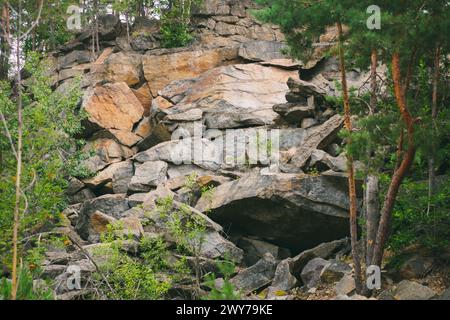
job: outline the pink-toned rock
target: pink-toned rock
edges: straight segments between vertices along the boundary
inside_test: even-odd
[[[104,78],[110,82],[124,82],[130,86],[138,84],[140,82],[141,68],[141,56],[137,54],[119,52],[111,55],[105,60],[104,65]]]
[[[182,106],[203,109],[208,128],[220,129],[259,125],[272,124],[278,116],[272,109],[273,105],[286,101],[285,96],[288,91],[287,80],[291,77],[298,78],[298,71],[269,67],[256,64],[236,65],[219,67],[204,73],[193,83],[183,99],[177,104],[178,112],[186,112]]]
[[[135,95],[139,100],[144,108],[144,115],[147,116],[151,113],[150,112],[153,96],[152,98],[152,93],[148,84],[144,84],[143,86],[136,90],[132,90]]]
[[[88,121],[95,126],[108,130],[122,143],[127,146],[131,146],[137,143],[139,140],[138,136],[131,134],[135,124],[140,121],[144,113],[144,109],[139,101],[128,86],[123,82],[108,84],[102,87],[96,87],[91,95],[85,102],[84,107],[88,114]]]
[[[220,66],[232,63],[238,57],[238,48],[218,48],[209,50],[184,51],[160,55],[146,55],[142,57],[144,75],[149,84],[152,93],[155,94],[171,82],[177,80],[196,77],[208,70]],[[161,71],[164,66],[164,72]]]

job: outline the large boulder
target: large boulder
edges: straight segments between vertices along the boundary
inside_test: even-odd
[[[352,269],[349,265],[344,263],[340,261],[331,261],[325,266],[320,275],[320,279],[323,283],[330,284],[337,282],[339,282],[345,275],[351,273]]]
[[[99,212],[115,219],[120,219],[124,213],[130,209],[128,200],[125,194],[117,194],[113,195],[106,195],[90,200],[84,202],[80,210],[79,218],[76,225],[75,229],[81,237],[85,240],[89,239],[92,217],[95,212]]]
[[[141,56],[136,54],[126,53],[121,52],[110,55],[104,64],[104,80],[108,81],[112,83],[117,82],[123,82],[130,86],[136,85],[140,82],[142,66]]]
[[[416,282],[411,281],[407,280],[404,280],[397,285],[395,290],[394,297],[397,300],[429,300],[436,296],[436,292],[429,288]]]
[[[92,138],[88,140],[83,150],[87,154],[93,154],[92,156],[82,162],[83,166],[87,169],[94,174],[100,171],[109,165],[113,163],[121,162],[133,156],[136,153],[131,149],[118,143],[115,139],[104,137],[100,134],[95,134]]]
[[[84,107],[89,116],[89,120],[102,128],[120,130],[131,132],[135,124],[142,118],[144,110],[140,102],[129,88],[123,81],[119,83],[109,84],[100,87],[96,87],[90,96],[84,102]]]
[[[241,271],[233,278],[230,281],[237,289],[247,294],[262,288],[270,284],[275,274],[276,268],[277,266],[275,258],[268,252],[263,258],[254,265],[248,268]]]
[[[295,288],[298,283],[297,279],[292,273],[292,261],[290,258],[282,261],[278,264],[274,277],[272,284],[272,287],[279,289],[279,290],[288,291]]]
[[[224,226],[232,233],[253,236],[263,235],[270,242],[292,250],[295,253],[311,248],[321,243],[343,238],[348,235],[348,213],[349,203],[347,187],[344,180],[337,180],[327,176],[302,176],[287,174],[264,175],[256,174],[248,174],[235,181],[226,183],[216,188],[213,198],[204,196],[199,201],[196,208],[204,212],[209,212],[210,217]]]
[[[179,52],[169,51],[159,55],[146,55],[142,56],[144,74],[145,78],[148,82],[153,93],[155,94],[162,89],[172,81],[197,77],[206,71],[219,66],[232,63],[237,57],[238,52],[238,48],[219,48],[215,49],[207,50],[183,51]],[[164,72],[161,72],[161,66],[164,66]]]
[[[151,161],[141,164],[137,164],[135,174],[131,180],[129,187],[130,191],[135,192],[147,192],[151,190],[151,188],[156,187],[165,181],[168,168],[168,163],[161,161]]]
[[[301,278],[304,285],[308,288],[315,288],[320,282],[320,276],[322,271],[329,263],[329,262],[321,258],[315,258],[308,262],[301,272]]]
[[[92,189],[96,189],[104,186],[110,184],[111,189],[113,189],[115,193],[126,193],[128,189],[127,186],[133,175],[133,164],[129,161],[122,162],[114,163],[93,177],[88,179],[83,180],[85,185]]]
[[[289,250],[280,247],[275,245],[258,239],[253,239],[245,237],[238,240],[238,246],[244,250],[245,254],[244,263],[249,266],[254,264],[262,258],[266,253],[270,253],[274,257],[279,260],[284,259],[290,256]]]
[[[174,212],[182,210],[187,215],[184,219],[194,219],[198,221],[202,221],[204,228],[203,240],[199,251],[201,257],[209,259],[218,259],[226,257],[231,260],[237,263],[241,263],[243,256],[243,251],[235,246],[234,244],[223,237],[223,228],[208,217],[196,209],[174,200],[170,201],[171,205],[164,210],[168,213],[163,215],[158,208],[158,201],[162,199],[174,198],[174,194],[169,190],[160,186],[157,190],[153,191],[147,195],[142,205],[145,211],[140,214],[151,221],[151,231],[168,235],[171,235],[170,221]]]
[[[338,240],[326,243],[323,243],[316,247],[302,252],[298,255],[291,259],[292,267],[292,271],[295,276],[299,278],[302,270],[310,260],[317,258],[327,259],[335,254],[340,251],[345,251],[349,250],[349,241],[346,237],[346,239]]]
[[[184,92],[178,89],[177,97],[178,105],[166,113],[184,113],[192,109],[201,109],[208,129],[224,129],[273,124],[278,115],[272,109],[273,105],[282,102],[286,102],[285,96],[288,91],[287,80],[292,77],[298,77],[298,72],[285,70],[279,68],[254,64],[219,67],[206,72],[189,84]]]
[[[131,131],[134,127],[142,118],[144,114],[144,108],[138,99],[133,93],[126,83],[122,82],[104,85],[94,88],[92,92],[86,94],[84,101],[84,108],[88,114],[88,122],[93,132],[96,129],[106,129],[122,144],[126,146],[131,147],[142,139]]]

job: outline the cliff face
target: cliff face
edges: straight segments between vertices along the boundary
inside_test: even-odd
[[[96,245],[107,224],[120,220],[136,239],[169,232],[160,217],[148,214],[158,206],[157,199],[174,198],[174,208],[184,205],[190,206],[190,214],[207,220],[205,242],[201,251],[202,259],[218,259],[227,254],[243,267],[258,263],[266,267],[267,281],[241,285],[251,292],[271,282],[279,261],[326,242],[345,238],[348,233],[347,213],[349,208],[345,173],[345,159],[339,152],[337,133],[342,126],[342,119],[333,108],[327,105],[324,96],[335,92],[333,81],[338,71],[332,61],[302,63],[283,56],[283,36],[276,27],[258,23],[250,15],[251,1],[210,0],[194,15],[196,41],[188,48],[160,49],[157,22],[141,19],[134,23],[130,44],[126,39],[126,30],[114,16],[103,17],[100,29],[101,55],[92,60],[89,33],[81,33],[75,41],[62,47],[51,58],[55,89],[61,91],[70,90],[77,76],[82,76],[83,99],[82,106],[88,115],[85,125],[86,150],[92,155],[84,163],[94,174],[88,179],[71,178],[68,193],[72,204],[64,213],[70,221],[66,231],[88,248]],[[346,241],[331,243],[308,257],[327,258],[344,247]],[[290,267],[295,277],[300,278],[299,263],[304,265],[304,255],[283,263],[280,268]],[[301,80],[299,70],[311,66],[307,71],[309,82]],[[69,261],[76,264],[77,256],[69,252]],[[356,71],[352,80],[356,83],[362,79]],[[46,270],[56,270],[55,264],[49,263]],[[60,288],[60,293],[69,297],[66,289]]]

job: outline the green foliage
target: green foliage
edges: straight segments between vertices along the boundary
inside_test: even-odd
[[[143,252],[143,256],[156,258],[157,262],[145,260],[145,262],[152,262],[148,264],[137,258],[131,257],[126,253],[122,251],[120,242],[112,243],[103,253],[101,248],[95,255],[106,255],[107,262],[101,264],[101,272],[105,275],[112,291],[97,273],[96,278],[105,294],[109,298],[117,300],[155,300],[162,299],[171,285],[170,279],[166,278],[160,278],[158,274],[161,270],[161,266],[160,261],[166,258],[162,254],[167,251],[160,252],[160,247],[155,248],[149,242],[140,247],[146,250]]]
[[[53,300],[53,294],[50,289],[40,288],[39,287],[35,288],[33,286],[33,279],[32,275],[28,269],[24,268],[19,268],[18,282],[19,284],[17,292],[17,300]],[[11,292],[12,288],[10,280],[4,278],[0,280],[0,300],[8,300],[11,296]]]
[[[162,12],[161,23],[162,46],[166,48],[183,47],[191,43],[193,39],[190,28],[191,17],[193,6],[200,5],[203,0],[176,0],[170,1],[164,0],[160,3],[169,9]]]
[[[223,284],[218,288],[216,282],[217,278],[215,274],[211,273],[205,276],[205,284],[210,290],[208,294],[201,299],[206,300],[241,300],[241,295],[230,281],[230,279],[235,273],[236,267],[234,262],[230,260],[226,259],[225,260],[216,262],[219,271],[223,276]]]
[[[20,235],[29,235],[57,221],[60,213],[66,206],[64,191],[67,186],[68,167],[67,163],[71,161],[77,145],[73,136],[82,130],[81,121],[84,115],[77,111],[80,94],[79,86],[75,86],[64,95],[52,92],[49,79],[45,74],[45,66],[40,63],[40,56],[30,53],[25,68],[33,76],[27,80],[28,86],[24,89],[23,100],[23,116],[24,122],[23,145],[23,163]],[[15,198],[14,193],[16,159],[6,134],[1,134],[0,139],[1,164],[0,169],[0,256],[2,263],[8,265],[10,256],[13,212]],[[5,117],[7,126],[11,135],[13,144],[16,145],[17,137],[17,118],[15,98],[7,83],[0,83],[0,110]]]
[[[167,222],[167,224],[172,235],[176,240],[179,251],[196,256],[200,254],[204,240],[206,229],[206,222],[203,217],[196,214],[193,214],[189,206],[181,204],[179,209],[172,212],[170,217]]]
[[[404,183],[402,190],[395,207],[392,234],[388,245],[393,251],[398,252],[412,245],[420,245],[430,249],[438,251],[447,248],[450,243],[450,185],[447,177],[443,177],[437,193],[432,197],[431,202],[432,209],[430,213],[427,213],[428,197],[428,186],[426,182],[420,182],[408,181]]]

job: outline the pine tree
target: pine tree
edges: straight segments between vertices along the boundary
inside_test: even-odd
[[[389,172],[390,177],[380,215],[380,220],[377,226],[376,202],[367,212],[371,214],[369,236],[367,234],[366,263],[381,266],[384,249],[389,236],[392,214],[401,185],[413,165],[417,152],[426,148],[421,138],[422,128],[418,123],[425,118],[420,116],[424,107],[423,101],[431,99],[431,95],[420,92],[419,73],[421,65],[428,66],[427,70],[435,70],[434,77],[429,75],[428,80],[437,89],[439,81],[436,64],[448,55],[448,39],[442,31],[449,28],[449,6],[447,1],[438,0],[428,1],[407,0],[403,1],[376,1],[381,10],[381,29],[369,30],[366,25],[368,17],[367,8],[373,5],[373,1],[337,1],[329,0],[321,1],[257,0],[264,8],[255,14],[263,20],[278,24],[286,36],[293,56],[305,59],[315,51],[313,44],[325,30],[327,26],[332,26],[338,16],[340,22],[348,27],[345,42],[345,52],[352,57],[353,66],[372,70],[371,94],[367,102],[362,99],[365,106],[369,106],[369,112],[361,112],[358,105],[356,109],[361,117],[358,122],[359,132],[348,132],[345,136],[351,144],[347,144],[347,155],[365,161],[368,177],[376,177],[381,170]],[[378,62],[383,63],[390,67],[392,82],[387,85],[392,89],[392,95],[379,102],[375,94],[377,84],[375,67]],[[435,88],[433,95],[434,118],[438,108]],[[376,180],[367,179],[372,187],[376,191]],[[374,200],[377,196],[371,191],[366,200]],[[398,149],[393,155],[385,152],[393,148]],[[385,165],[393,157],[395,165]],[[439,145],[439,139],[433,136],[433,141]],[[419,95],[426,96],[424,100],[417,100]],[[346,95],[344,86],[343,94]]]

